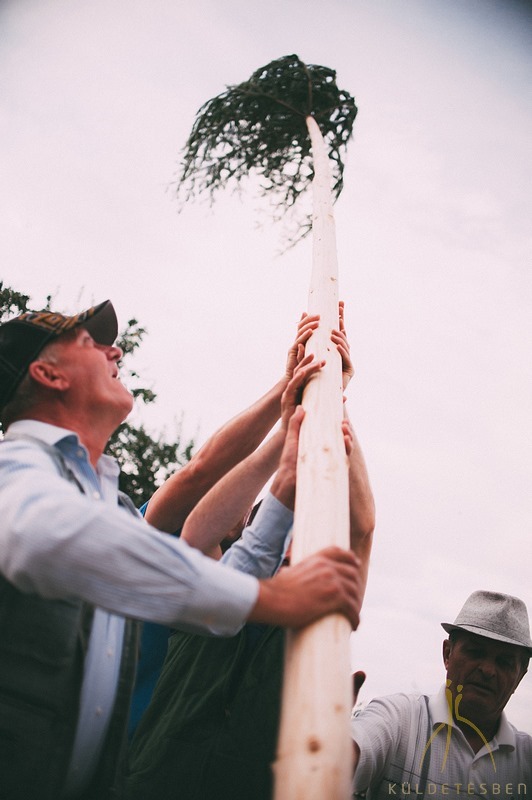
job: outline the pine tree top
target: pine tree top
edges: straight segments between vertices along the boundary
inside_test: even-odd
[[[270,196],[274,219],[280,219],[309,186],[313,176],[311,145],[305,119],[311,115],[319,126],[329,151],[333,181],[333,195],[336,200],[343,187],[343,151],[351,135],[357,109],[353,96],[337,87],[335,71],[326,67],[304,63],[294,54],[273,61],[255,71],[249,80],[234,86],[204,104],[200,109],[184,149],[178,180],[178,194],[184,201],[206,194],[212,202],[214,193],[221,188],[237,189],[241,179],[253,173],[259,177],[260,194]],[[309,220],[302,225],[298,238],[310,231]]]

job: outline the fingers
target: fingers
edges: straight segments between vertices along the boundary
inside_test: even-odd
[[[295,473],[300,429],[305,413],[303,406],[297,405],[288,423],[287,432],[280,461],[280,468],[287,466],[293,467],[294,475],[294,483],[295,481]]]
[[[354,700],[354,704],[356,704],[359,692],[366,679],[366,672],[359,670],[353,674],[353,686]]]
[[[303,359],[305,346],[312,335],[319,325],[321,315],[317,314],[310,315],[303,311],[299,322],[295,341],[289,352],[286,371],[287,380],[290,380],[296,368]],[[338,307],[338,329],[331,330],[331,339],[336,346],[342,360],[343,386],[344,390],[355,373],[350,354],[350,348],[345,329],[345,302],[340,301]]]
[[[360,565],[361,561],[351,550],[347,550],[334,545],[331,545],[318,551],[317,555],[325,558],[336,563],[340,568],[343,564],[350,568],[357,569]]]
[[[319,315],[309,315],[304,312],[298,324],[296,338],[289,351],[287,360],[286,371],[286,378],[290,380],[296,367],[303,357],[305,344],[319,325]]]
[[[305,415],[305,411],[301,405],[298,405],[295,409],[294,413],[291,418],[289,423],[287,437],[287,441],[288,439],[298,441],[301,424]]]
[[[288,423],[288,428],[278,469],[275,476],[270,489],[271,493],[285,506],[290,509],[294,509],[296,487],[297,467],[297,461],[300,427],[305,414],[303,407],[299,405],[296,408]]]
[[[303,358],[297,366],[281,398],[281,407],[282,425],[286,428],[288,421],[292,415],[296,406],[300,403],[303,389],[308,381],[323,368],[325,361],[320,361],[314,360],[314,355],[310,355]]]
[[[299,321],[297,329],[296,340],[302,335],[306,335],[309,331],[311,332],[317,328],[319,324],[320,316],[319,314],[311,315],[304,313]]]
[[[298,333],[302,327],[311,323],[316,323],[316,327],[319,322],[320,316],[319,314],[315,314],[311,315],[306,312],[303,312],[298,323]]]
[[[310,354],[304,357],[298,367],[294,374],[292,381],[293,385],[298,387],[302,386],[308,380],[310,376],[320,371],[325,364],[325,360],[314,360],[314,354]]]
[[[299,351],[302,348],[304,352],[304,347],[314,332],[318,328],[319,322],[319,316],[314,316],[307,319],[304,324],[300,323],[298,327],[298,332],[293,346]]]
[[[336,547],[329,547],[304,560],[295,566],[281,570],[274,578],[260,582],[259,597],[248,619],[253,621],[273,623],[295,628],[299,628],[331,613],[342,613],[347,617],[353,629],[357,628],[359,621],[359,615],[363,594],[363,589],[360,566],[361,562],[352,552]]]
[[[323,603],[322,610],[317,616],[337,612],[346,615],[354,631],[358,627],[360,610],[363,594],[360,575],[360,569],[361,561],[350,551],[335,547],[328,547],[306,561],[316,569],[315,587],[320,587],[322,594],[321,599]],[[301,562],[298,566],[302,566],[306,562]]]
[[[346,454],[348,457],[351,453],[353,448],[354,439],[354,435],[352,427],[348,419],[344,419],[341,424]]]
[[[354,374],[354,369],[350,354],[350,347],[344,327],[342,318],[340,318],[340,330],[332,330],[331,335],[331,340],[336,346],[342,360],[342,371],[343,385],[344,391]]]

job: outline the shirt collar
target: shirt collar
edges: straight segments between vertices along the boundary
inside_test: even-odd
[[[18,434],[23,434],[40,439],[49,445],[53,446],[63,442],[67,443],[72,446],[82,448],[85,453],[86,458],[88,461],[88,455],[85,447],[80,443],[78,435],[73,431],[48,423],[31,419],[22,419],[12,423],[9,427],[8,432],[9,439],[9,433]],[[97,466],[97,473],[112,477],[117,475],[119,471],[117,463],[114,457],[105,454],[100,457]]]
[[[456,727],[455,723],[452,717],[452,711],[449,707],[446,695],[446,687],[444,684],[440,689],[437,694],[433,695],[429,698],[429,709],[432,725],[441,724],[450,724]]]
[[[76,433],[70,430],[37,420],[29,419],[22,419],[12,423],[9,428],[8,433],[8,438],[10,433],[17,434],[23,434],[36,437],[50,445],[54,445],[67,437],[71,437],[79,445],[79,439]]]
[[[444,684],[437,693],[429,698],[429,709],[432,726],[439,724],[450,724],[454,727],[457,727],[450,710],[446,696],[446,687]],[[508,721],[504,712],[502,712],[498,730],[492,740],[495,744],[509,746],[515,749],[516,743],[515,731]]]
[[[515,749],[516,745],[516,739],[515,730],[508,720],[503,710],[501,714],[500,724],[497,732],[493,738],[499,745],[506,745]]]

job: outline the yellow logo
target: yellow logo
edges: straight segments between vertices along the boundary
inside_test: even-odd
[[[452,681],[447,678],[445,691],[448,709],[448,722],[439,724],[433,732],[424,749],[419,768],[421,771],[424,760],[435,738],[442,729],[447,728],[446,744],[444,756],[441,768],[441,772],[443,772],[448,757],[451,739],[453,716],[453,702],[451,689]],[[473,729],[483,742],[489,753],[493,766],[495,772],[496,766],[493,754],[489,744],[482,732],[473,722],[460,715],[459,710],[463,687],[460,683],[457,687],[458,693],[456,696],[454,704],[454,718],[457,722],[461,722]]]

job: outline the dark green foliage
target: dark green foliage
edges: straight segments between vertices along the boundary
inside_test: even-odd
[[[121,466],[119,488],[131,498],[137,507],[148,501],[158,486],[178,468],[187,463],[193,455],[194,442],[191,440],[183,446],[181,442],[181,430],[176,431],[175,440],[171,443],[165,441],[161,435],[156,439],[149,434],[143,425],[135,426],[126,421],[114,432],[109,441],[107,452],[115,457]],[[134,397],[145,403],[155,402],[156,395],[151,389],[131,385],[139,379],[138,373],[124,364],[140,345],[146,332],[145,328],[141,327],[136,319],[132,318],[127,323],[126,327],[119,335],[116,343],[122,350],[124,354],[121,364],[121,375]]]
[[[146,430],[143,425],[136,427],[125,421],[110,439],[107,451],[118,460],[122,468],[118,485],[133,501],[137,507],[148,501],[158,486],[178,468],[187,463],[192,456],[194,445],[192,440],[182,447],[180,432],[173,443],[165,442],[163,438],[154,439]]]
[[[25,312],[28,308],[29,296],[18,292],[8,287],[4,287],[4,282],[0,281],[0,321],[4,321],[12,317],[17,316]]]
[[[137,427],[125,421],[117,430],[110,439],[107,451],[116,457],[121,466],[121,472],[119,481],[120,489],[130,496],[137,506],[147,501],[162,482],[174,471],[188,462],[193,454],[194,440],[182,445],[180,427],[176,432],[175,442],[167,443],[161,435],[154,439],[141,424]],[[0,280],[0,322],[16,316],[30,308],[30,297],[7,287]],[[136,319],[130,319],[116,341],[124,353],[124,360],[128,360],[140,345],[146,332]],[[151,389],[132,386],[132,381],[136,382],[139,377],[134,370],[122,364],[121,368],[122,378],[134,396],[145,403],[152,403],[157,397]],[[47,296],[46,308],[50,308],[51,297]]]
[[[116,343],[122,350],[124,354],[121,363],[122,376],[127,375],[126,380],[128,387],[135,399],[139,399],[146,403],[150,403],[155,401],[156,395],[151,389],[135,387],[131,382],[132,380],[136,381],[140,377],[136,371],[130,368],[126,370],[124,366],[125,361],[140,345],[146,332],[145,328],[141,327],[136,319],[133,318],[127,321],[126,327],[118,336]]]
[[[225,186],[235,189],[241,179],[252,171],[260,177],[261,195],[271,195],[275,219],[280,219],[311,183],[313,175],[311,147],[305,119],[311,114],[318,124],[329,150],[334,182],[333,192],[336,200],[342,189],[344,168],[341,153],[351,135],[357,109],[353,97],[336,86],[336,71],[317,65],[306,65],[294,54],[273,61],[255,72],[248,81],[228,88],[225,92],[205,103],[199,111],[185,148],[178,183],[178,193],[189,199],[205,193],[212,199],[216,190]],[[303,224],[298,239],[310,231],[310,220]]]

